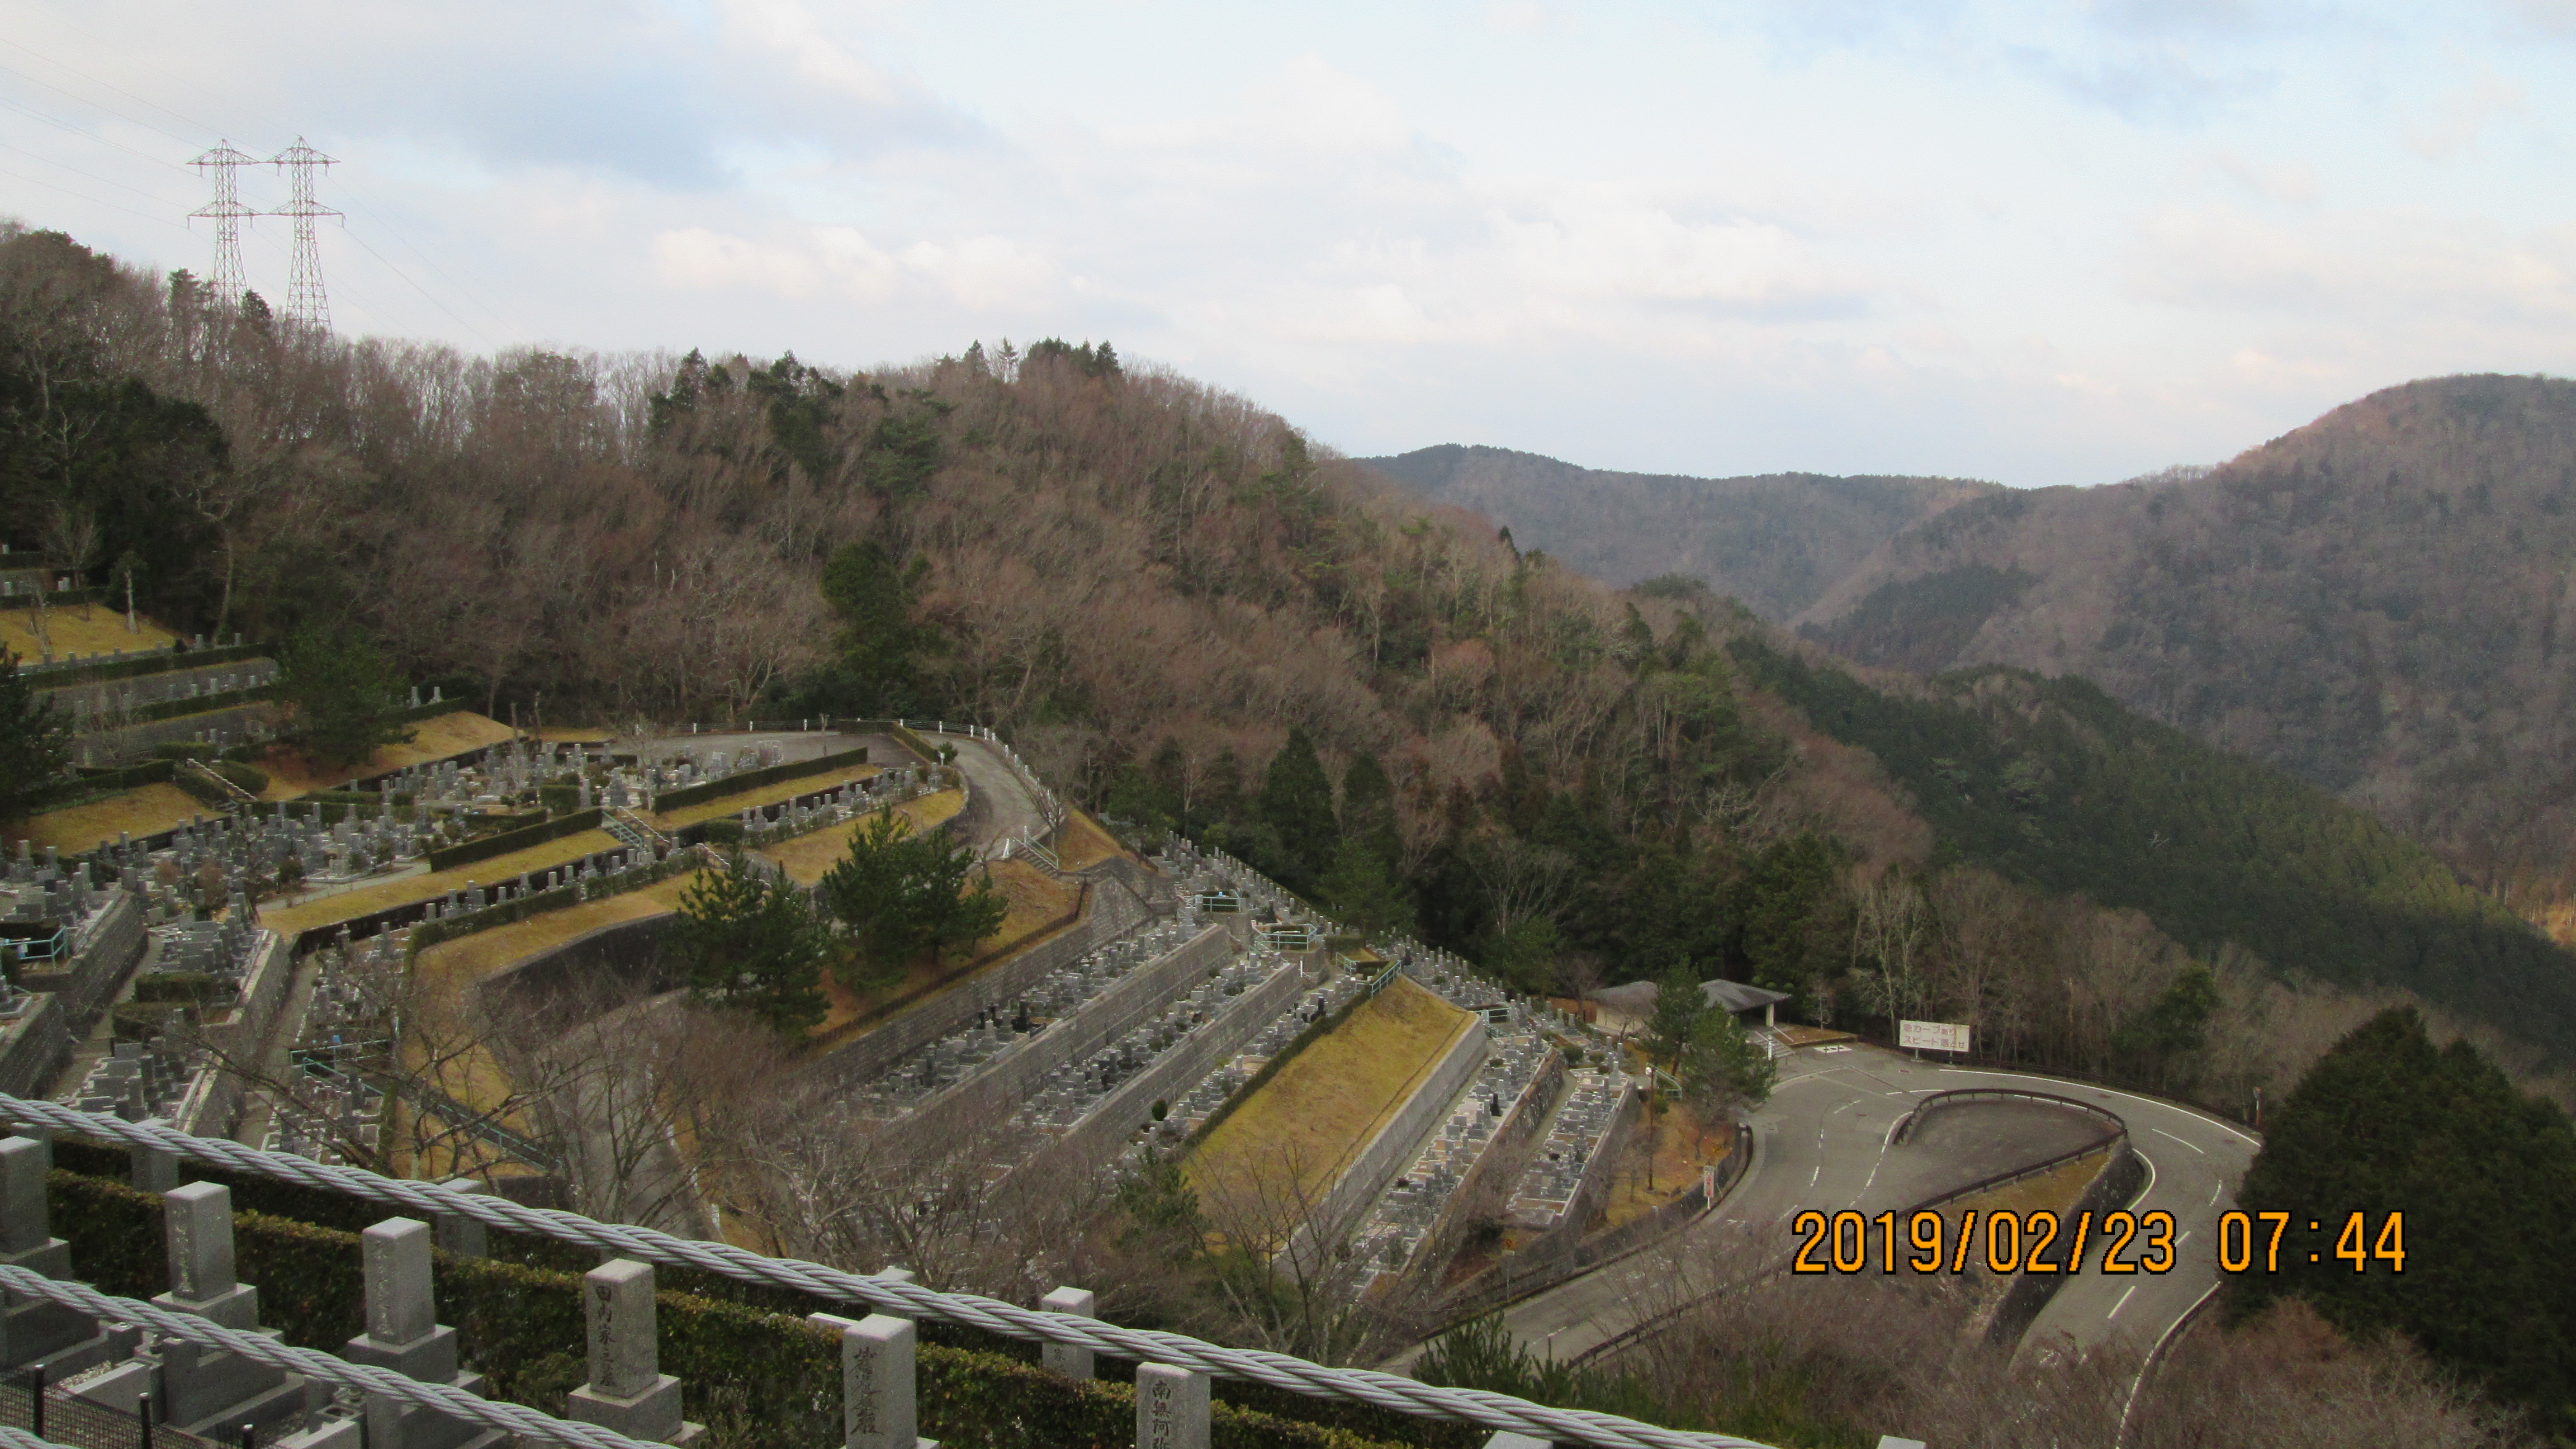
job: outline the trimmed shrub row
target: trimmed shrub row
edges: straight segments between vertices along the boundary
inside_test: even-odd
[[[662,1367],[684,1379],[690,1417],[708,1422],[721,1449],[818,1449],[841,1438],[838,1336],[800,1317],[830,1304],[790,1301],[759,1304],[701,1296],[667,1287],[656,1296]],[[1022,1356],[958,1344],[948,1325],[923,1324],[917,1363],[921,1432],[944,1442],[1007,1449],[1124,1445],[1134,1434],[1133,1385],[1112,1380],[1074,1381],[1046,1372]],[[559,1413],[565,1392],[584,1378],[581,1268],[594,1256],[566,1248],[574,1261],[553,1266],[436,1255],[439,1317],[457,1328],[463,1357],[490,1376],[493,1396]],[[235,1183],[235,1257],[241,1280],[259,1287],[263,1323],[294,1345],[334,1352],[364,1329],[358,1227],[392,1214],[355,1200],[298,1188],[296,1193],[332,1200],[336,1228],[275,1216],[247,1205],[254,1193]],[[57,1168],[48,1192],[56,1229],[69,1240],[76,1274],[110,1294],[144,1299],[168,1289],[160,1198],[116,1182]],[[1386,1442],[1345,1427],[1297,1420],[1220,1400],[1212,1413],[1216,1449],[1369,1449]],[[1405,1440],[1437,1449],[1463,1449],[1479,1435],[1362,1409],[1399,1427],[1429,1431]],[[124,1153],[57,1142],[58,1163],[123,1158]],[[705,1278],[685,1269],[656,1268],[664,1285]],[[719,1279],[719,1283],[779,1301],[799,1298]],[[1329,1412],[1343,1406],[1298,1401]]]
[[[793,761],[734,774],[723,779],[685,787],[656,797],[655,809],[664,811],[706,802],[780,782],[828,772],[867,762],[867,748],[859,747],[805,761]]]
[[[430,869],[438,871],[510,853],[574,834],[599,828],[604,812],[595,808],[539,823],[468,841],[456,846],[432,851],[429,856]]]

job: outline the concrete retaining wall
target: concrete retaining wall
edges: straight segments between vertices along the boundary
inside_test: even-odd
[[[1173,1101],[1237,1054],[1267,1026],[1291,1007],[1312,983],[1306,972],[1290,966],[1236,999],[1231,1008],[1109,1094],[1087,1114],[1019,1170],[1086,1176],[1109,1163],[1134,1131],[1149,1121],[1151,1105],[1155,1100]]]
[[[1130,972],[1071,1016],[1026,1039],[972,1077],[949,1087],[885,1128],[880,1138],[889,1143],[952,1139],[1004,1120],[1042,1078],[1070,1061],[1099,1049],[1150,1017],[1227,958],[1233,945],[1223,927],[1212,925],[1187,942]]]
[[[65,1013],[64,1026],[75,1038],[87,1032],[143,956],[147,942],[142,907],[134,897],[120,890],[106,907],[83,923],[73,942],[73,955],[61,970],[20,969],[19,982],[26,990],[59,995]]]
[[[295,959],[291,940],[271,931],[261,955],[243,984],[240,998],[225,1021],[208,1023],[200,1030],[210,1046],[237,1061],[257,1062],[263,1059],[295,975]],[[182,1103],[174,1124],[180,1131],[203,1136],[228,1136],[245,1088],[236,1072],[209,1067]]]
[[[965,1027],[983,1007],[1014,1001],[1053,971],[1118,938],[1145,919],[1146,910],[1133,893],[1120,887],[1091,892],[1092,909],[1081,923],[975,977],[964,980],[820,1059],[811,1070],[839,1083],[853,1083],[875,1077],[921,1046]]]
[[[0,1092],[19,1097],[42,1097],[50,1095],[53,1083],[73,1056],[74,1040],[65,1023],[67,1014],[58,995],[37,995],[25,1011],[0,1034]]]
[[[1498,1217],[1544,1126],[1566,1079],[1563,1055],[1551,1052],[1546,1066],[1534,1076],[1514,1102],[1462,1182],[1454,1190],[1407,1272],[1436,1265],[1456,1250],[1466,1230],[1480,1220]]]

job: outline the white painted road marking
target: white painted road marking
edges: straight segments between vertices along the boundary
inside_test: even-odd
[[[2198,1153],[2205,1153],[2205,1149],[2183,1138],[2159,1128],[2150,1128],[2155,1132],[2179,1143]]]
[[[2137,1285],[2132,1284],[2120,1297],[2106,1315],[2106,1319],[2115,1319],[2118,1313],[2135,1291]]]

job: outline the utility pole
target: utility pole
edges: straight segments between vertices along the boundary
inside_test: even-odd
[[[300,321],[328,331],[330,325],[329,308],[323,282],[314,222],[319,216],[340,217],[342,213],[320,205],[315,197],[316,173],[335,163],[333,159],[308,146],[302,137],[270,161],[289,173],[291,193],[289,204],[269,214],[293,218],[295,225],[286,313]]]
[[[208,279],[210,293],[227,309],[238,309],[248,288],[239,237],[239,220],[261,214],[240,203],[236,168],[257,163],[257,159],[230,146],[227,140],[188,163],[200,169],[213,188],[214,200],[190,214],[191,218],[211,218],[215,223],[214,261]]]

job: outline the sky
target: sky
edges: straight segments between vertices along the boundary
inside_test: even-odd
[[[2022,486],[2106,483],[2173,464],[2219,461],[2380,387],[2441,373],[2576,371],[2576,0],[2459,0],[2447,5],[2170,0],[1555,4],[1544,0],[1263,6],[1135,0],[836,4],[805,0],[238,3],[0,0],[0,212],[154,268],[208,268],[207,186],[186,162],[221,139],[264,159],[301,137],[331,156],[320,244],[334,325],[344,333],[438,338],[466,348],[706,349],[860,369],[1043,336],[1090,341],[1256,399],[1323,444],[1360,456],[1455,442],[1525,449],[1593,467],[1717,476],[1788,470],[1966,475]],[[269,217],[246,234],[250,284],[275,299],[287,290],[289,222]],[[265,166],[242,174],[245,201],[283,203],[285,182]]]

